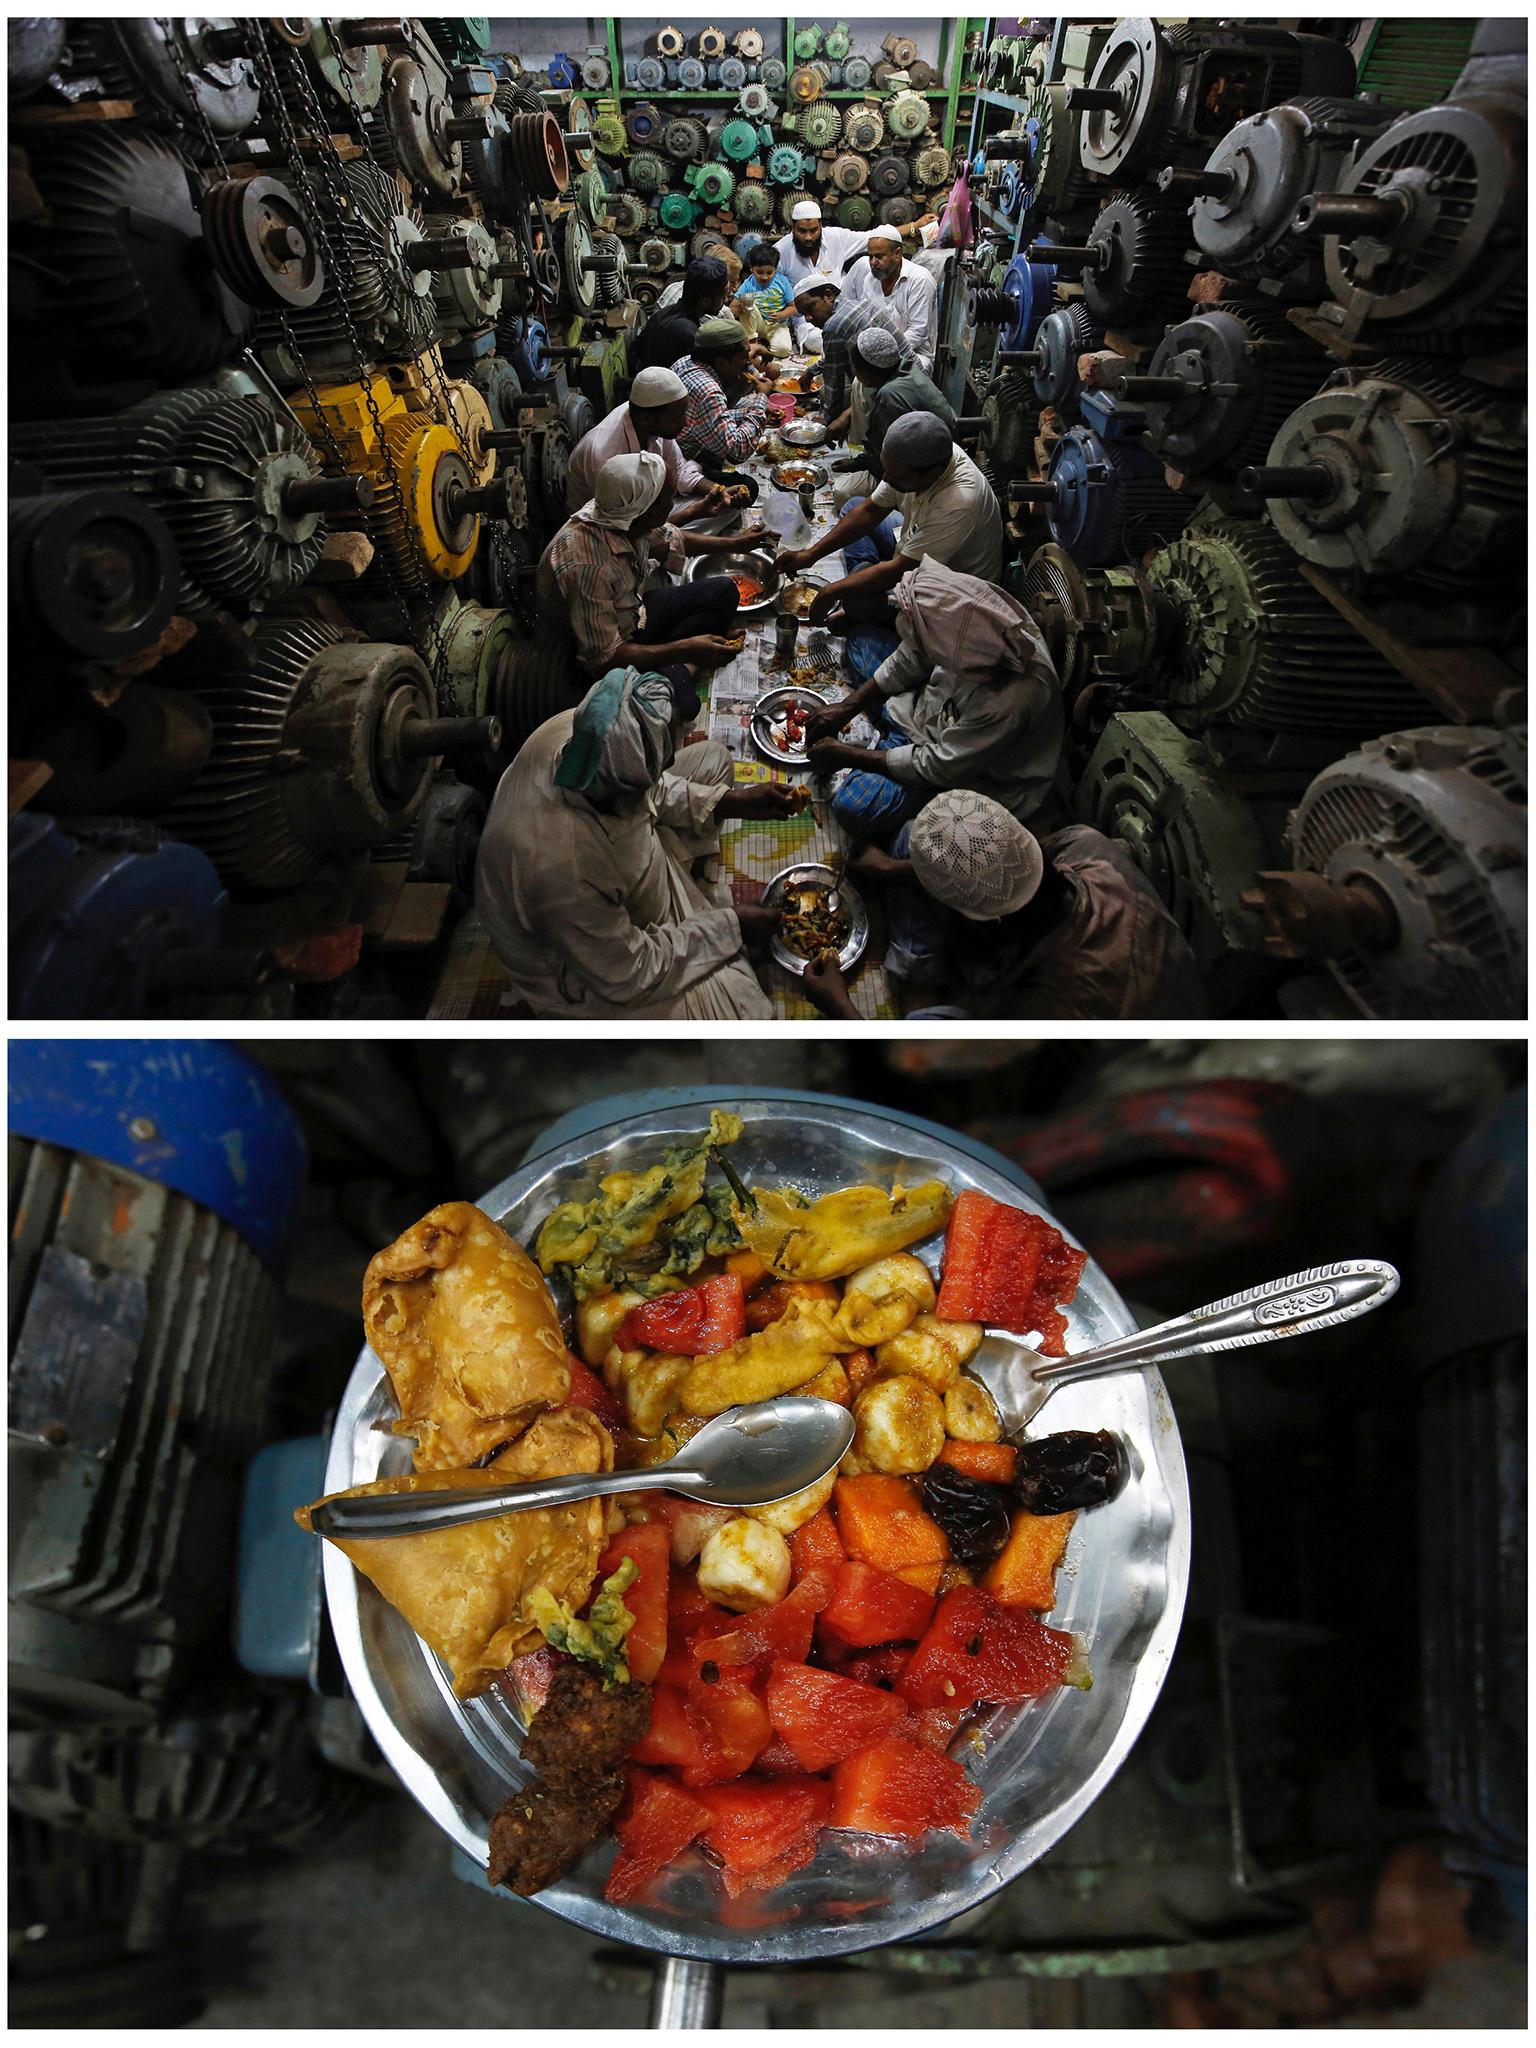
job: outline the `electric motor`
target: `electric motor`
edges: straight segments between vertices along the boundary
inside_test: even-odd
[[[1242,486],[1266,496],[1274,526],[1297,553],[1333,573],[1370,577],[1412,576],[1450,587],[1504,580],[1525,550],[1527,475],[1524,400],[1505,400],[1432,362],[1385,359],[1375,364],[1337,369],[1321,392],[1298,407],[1278,430],[1264,466],[1244,472]]]
[[[385,70],[381,108],[382,118],[371,130],[376,160],[406,177],[419,199],[440,200],[458,197],[465,184],[461,141],[465,136],[483,140],[488,132],[485,114],[456,113],[448,96],[432,89],[422,65],[409,55],[392,57]]]
[[[234,1563],[241,1472],[263,1437],[282,1293],[276,1276],[306,1180],[304,1145],[292,1112],[262,1073],[217,1040],[178,1045],[173,1058],[154,1047],[19,1045],[11,1057],[12,1351],[10,1374],[10,1686],[23,1725],[142,1724],[181,1690],[218,1683]]]
[[[795,117],[796,134],[807,150],[818,154],[829,150],[838,140],[843,128],[843,119],[835,103],[828,101],[817,101],[806,107]]]
[[[169,144],[123,123],[51,132],[44,146],[28,145],[30,173],[47,209],[47,219],[16,224],[11,237],[11,310],[21,351],[37,371],[17,393],[34,404],[63,359],[83,383],[140,375],[178,381],[216,369],[249,333],[252,313],[223,283],[210,260],[185,167]]]
[[[447,252],[460,251],[463,260],[431,272],[431,290],[440,328],[453,335],[494,326],[503,302],[502,274],[508,269],[521,267],[508,261],[491,232],[481,222],[463,217],[433,216],[426,225],[429,244]]]
[[[878,204],[876,218],[880,224],[901,227],[909,226],[917,217],[917,208],[913,201],[906,197],[882,199]]]
[[[436,763],[446,750],[481,749],[493,742],[479,720],[437,720],[433,683],[421,661],[408,647],[362,642],[318,621],[298,619],[255,626],[240,666],[193,678],[191,685],[210,712],[215,732],[209,764],[165,816],[166,827],[206,852],[228,884],[255,890],[285,889],[313,874],[331,855],[365,850],[398,834],[418,812]]]
[[[295,394],[293,409],[316,444],[337,467],[370,483],[372,496],[366,522],[381,560],[404,591],[423,592],[432,580],[449,581],[465,573],[479,539],[479,514],[490,486],[477,486],[451,427],[408,410],[386,375],[368,382],[318,388],[318,414],[306,394]]]
[[[667,121],[661,131],[660,143],[663,153],[675,162],[691,161],[703,157],[707,148],[707,133],[702,121],[685,117]]]
[[[663,194],[658,202],[657,211],[659,221],[662,226],[675,232],[685,232],[692,228],[700,216],[701,209],[698,204],[687,192],[670,191]]]
[[[1234,954],[1255,951],[1262,936],[1262,920],[1243,902],[1256,874],[1273,858],[1274,843],[1250,804],[1239,794],[1220,760],[1205,742],[1181,731],[1161,712],[1145,711],[1113,715],[1107,722],[1077,790],[1074,813],[1120,843],[1144,873],[1192,946],[1203,976],[1208,978]]]
[[[1289,851],[1295,872],[1262,874],[1250,902],[1268,918],[1271,948],[1286,958],[1325,959],[1334,977],[1364,1016],[1396,1019],[1514,1019],[1525,1015],[1527,766],[1524,734],[1472,727],[1439,726],[1401,731],[1366,744],[1317,775],[1289,819]]]
[[[1090,566],[1137,559],[1182,531],[1196,509],[1196,500],[1169,489],[1159,462],[1131,440],[1103,438],[1092,426],[1081,424],[1071,427],[1054,446],[1045,483],[1012,483],[1009,495],[1019,501],[1045,504],[1051,536],[1079,562]]]
[[[1086,696],[1102,684],[1117,686],[1149,677],[1170,637],[1173,616],[1143,570],[1131,564],[1085,569],[1056,543],[1047,543],[1009,577],[1009,588],[1027,606],[1044,636],[1059,678],[1070,731],[1080,746],[1091,730],[1096,736],[1105,720],[1094,717]]]
[[[1085,304],[1079,301],[1057,308],[1043,318],[1035,333],[1030,370],[1034,392],[1041,405],[1052,407],[1063,420],[1071,420],[1076,414],[1081,387],[1078,371],[1079,357],[1104,347],[1104,329],[1094,319]]]
[[[41,422],[13,429],[12,453],[33,463],[61,490],[85,485],[89,479],[143,495],[154,505],[174,535],[182,567],[178,608],[194,617],[225,607],[243,611],[276,602],[309,579],[324,552],[324,513],[357,514],[370,494],[349,479],[325,479],[316,450],[294,421],[260,396],[225,395],[209,384],[161,393],[105,420]]]
[[[166,523],[150,503],[120,490],[90,489],[11,497],[8,512],[9,589],[12,623],[19,641],[35,653],[69,665],[118,662],[154,646],[175,612],[181,582],[175,542]],[[14,703],[45,694],[45,678],[27,678],[20,663],[13,663],[10,684]]]
[[[735,190],[734,207],[736,218],[744,226],[761,226],[770,223],[773,217],[773,194],[764,183],[744,180]],[[741,238],[738,236],[737,248],[741,253]]]
[[[844,62],[842,67],[844,88],[851,91],[863,91],[870,86],[872,75],[872,68],[867,58],[852,53]]]
[[[1166,202],[1141,192],[1121,194],[1103,206],[1084,244],[1070,245],[1046,241],[1035,241],[1029,252],[1032,261],[1082,272],[1084,297],[1091,312],[1104,325],[1129,323],[1158,314],[1167,315],[1188,298],[1188,271],[1182,256],[1186,234],[1184,215]]]
[[[735,189],[735,176],[730,167],[722,162],[713,162],[690,168],[686,174],[687,180],[696,197],[708,208],[728,208]]]
[[[737,165],[743,164],[756,155],[761,141],[758,129],[751,121],[738,117],[733,117],[725,122],[720,131],[719,146],[722,155]]]
[[[1167,329],[1145,375],[1128,371],[1116,377],[1111,388],[1147,410],[1147,442],[1175,470],[1199,476],[1239,466],[1267,450],[1279,425],[1296,404],[1319,385],[1327,360],[1318,346],[1272,308],[1258,305],[1218,303]]]
[[[860,196],[842,199],[837,208],[836,217],[839,226],[856,231],[862,231],[871,225],[873,218],[873,209],[868,199]]]
[[[123,18],[68,23],[72,82],[94,72],[104,96],[132,99],[141,115],[155,125],[174,130],[181,148],[201,163],[211,162],[215,145],[225,150],[254,126],[260,111],[261,89],[254,64],[247,53],[248,24],[210,18]]]
[[[226,891],[206,855],[137,818],[55,818],[27,809],[11,820],[9,836],[10,1014],[16,1021],[210,1015],[215,998],[254,994],[268,981],[269,963],[259,950],[224,945]]]
[[[1380,134],[1396,117],[1394,111],[1362,100],[1314,98],[1286,102],[1266,109],[1237,124],[1217,146],[1203,169],[1168,167],[1158,177],[1159,188],[1171,197],[1193,200],[1190,216],[1198,251],[1223,275],[1253,279],[1294,277],[1297,287],[1322,288],[1321,252],[1316,242],[1293,230],[1295,209],[1305,194],[1336,191],[1361,145]]]
[[[676,67],[678,87],[684,91],[695,92],[703,90],[707,82],[707,72],[705,64],[697,57],[685,57],[679,61]]]
[[[1401,117],[1358,156],[1335,193],[1310,193],[1296,208],[1293,225],[1308,236],[1322,236],[1328,290],[1338,308],[1341,334],[1351,340],[1367,327],[1389,327],[1421,349],[1490,349],[1523,336],[1526,305],[1526,125],[1524,116],[1503,99],[1453,102]]]
[[[629,160],[626,176],[633,191],[652,198],[665,189],[670,175],[669,168],[662,158],[650,152],[641,151],[634,154]]]
[[[828,75],[823,67],[813,64],[800,64],[789,74],[788,85],[789,98],[797,105],[803,106],[819,98],[828,85]]]
[[[885,136],[885,124],[880,108],[860,103],[849,106],[843,117],[843,139],[850,149],[869,155],[879,148]]]
[[[900,91],[889,100],[884,109],[887,129],[897,141],[911,143],[921,136],[929,124],[929,109],[927,101],[919,94],[909,91]]]
[[[934,187],[944,184],[950,176],[952,167],[950,152],[941,145],[934,144],[925,147],[915,152],[913,160],[913,179],[919,186]]]
[[[1024,474],[1033,466],[1035,437],[1038,427],[1038,405],[1028,379],[1019,371],[1008,370],[995,380],[981,403],[983,424],[979,460],[1000,499],[1009,480]]]
[[[869,180],[869,164],[863,156],[848,151],[837,156],[831,163],[828,173],[828,184],[831,189],[845,195],[850,195],[861,191]]]
[[[809,175],[811,167],[799,149],[790,144],[779,144],[772,149],[767,160],[768,175],[774,183],[784,186],[797,185],[803,177]]]
[[[746,117],[755,122],[770,122],[778,111],[773,102],[767,84],[753,81],[743,88],[738,103],[739,110]]]
[[[451,592],[443,597],[434,619],[433,640],[441,652],[438,683],[438,708],[445,717],[482,718],[495,715],[493,699],[495,673],[507,648],[519,637],[514,619],[506,609],[483,606]]]
[[[637,148],[644,148],[659,142],[661,129],[665,123],[659,109],[653,104],[648,102],[631,108],[624,118],[626,132],[630,143]]]
[[[1041,321],[1055,300],[1056,267],[1021,254],[1008,264],[1000,286],[973,286],[968,305],[968,323],[979,330],[997,329],[999,350],[1024,350],[1030,346]]]
[[[876,158],[869,168],[869,190],[878,198],[888,199],[897,197],[907,190],[909,179],[909,167],[906,159],[890,153]]]
[[[1068,105],[1069,86],[1064,82],[1041,80],[1031,92],[1024,130],[1030,149],[1026,179],[1029,215],[1034,218],[1059,217],[1095,203],[1102,188],[1101,181],[1083,167],[1079,152],[1078,131],[1082,116]]]
[[[1102,48],[1088,86],[1070,89],[1068,105],[1083,116],[1078,135],[1083,167],[1123,185],[1134,185],[1167,161],[1203,162],[1216,142],[1238,122],[1278,102],[1304,95],[1348,96],[1355,88],[1354,62],[1346,46],[1331,39],[1245,24],[1195,24],[1166,29],[1150,18],[1128,18],[1117,22]]]
[[[1147,562],[1148,580],[1178,622],[1162,668],[1161,697],[1171,716],[1194,731],[1218,722],[1299,734],[1338,734],[1354,738],[1385,732],[1422,709],[1422,700],[1412,686],[1302,575],[1291,549],[1263,522],[1205,517]]]

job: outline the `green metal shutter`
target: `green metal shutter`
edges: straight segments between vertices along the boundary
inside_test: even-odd
[[[1428,19],[1380,19],[1372,30],[1358,78],[1359,90],[1377,92],[1386,105],[1415,110],[1444,102],[1465,62],[1477,24],[1476,18]]]

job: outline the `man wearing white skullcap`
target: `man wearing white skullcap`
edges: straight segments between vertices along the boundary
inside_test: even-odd
[[[797,202],[792,211],[790,230],[778,240],[779,268],[795,284],[812,272],[821,272],[839,279],[848,257],[862,251],[864,239],[863,233],[825,224],[819,203],[808,199]]]
[[[902,236],[894,226],[882,225],[867,231],[867,257],[849,268],[847,275],[847,295],[850,300],[885,305],[897,315],[894,323],[926,374],[931,372],[935,345],[937,285],[933,276],[904,258]]]
[[[1080,1021],[1202,1019],[1208,1009],[1195,956],[1183,934],[1122,844],[1086,826],[1071,826],[1038,838],[998,803],[973,791],[956,789],[935,797],[899,836],[890,854],[867,850],[850,863],[850,874],[890,884],[886,906],[891,935],[885,967],[908,991],[907,1017]],[[825,1015],[856,1016],[840,974],[819,967],[807,973],[802,986]]]
[[[946,398],[916,361],[912,353],[894,333],[872,325],[856,335],[851,346],[851,360],[855,376],[866,395],[868,409],[863,436],[863,453],[876,477],[886,431],[903,414],[920,411],[935,415],[952,431],[956,418]]]
[[[555,636],[574,635],[576,668],[590,679],[632,662],[669,673],[674,663],[680,715],[698,708],[690,671],[695,666],[719,666],[739,651],[729,633],[740,600],[729,577],[700,579],[684,585],[648,588],[654,568],[679,566],[683,556],[730,552],[769,538],[761,526],[732,535],[684,534],[668,522],[675,498],[664,459],[654,451],[612,455],[598,471],[593,499],[573,514],[551,539],[537,565],[536,596],[541,622]]]
[[[668,368],[657,366],[640,370],[632,381],[628,403],[614,408],[576,444],[569,461],[567,508],[573,514],[592,502],[600,469],[612,456],[650,450],[662,457],[674,495],[681,501],[674,509],[671,523],[681,525],[722,508],[725,501],[724,487],[710,484],[697,464],[682,453],[676,439],[687,419],[688,394],[681,378]]]
[[[880,465],[882,480],[868,498],[853,502],[812,546],[780,554],[781,574],[793,575],[840,547],[844,551],[845,579],[824,585],[807,614],[812,624],[822,624],[839,609],[850,623],[890,623],[890,593],[917,561],[928,556],[962,573],[994,584],[1001,575],[1003,530],[998,502],[981,471],[955,443],[942,418],[929,411],[903,413],[884,432]],[[902,515],[899,535],[885,516],[894,511]]]

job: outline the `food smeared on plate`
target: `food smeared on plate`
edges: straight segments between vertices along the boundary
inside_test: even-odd
[[[780,927],[780,935],[787,946],[807,959],[814,961],[828,954],[838,956],[849,935],[850,922],[845,912],[834,905],[832,891],[822,884],[791,885],[785,892],[787,906]]]
[[[1127,1477],[1124,1450],[1111,1432],[1071,1432],[1014,1446],[984,1385],[964,1370],[995,1326],[1059,1355],[1084,1258],[1042,1217],[940,1181],[807,1191],[713,1183],[710,1166],[745,1133],[742,1118],[716,1110],[705,1133],[597,1180],[594,1194],[559,1205],[539,1229],[532,1261],[490,1217],[462,1202],[435,1209],[369,1265],[364,1322],[401,1408],[396,1430],[416,1440],[415,1472],[348,1490],[353,1495],[664,1463],[711,1417],[744,1402],[808,1393],[852,1409],[855,1442],[837,1470],[793,1498],[743,1513],[656,1492],[341,1547],[448,1667],[461,1699],[496,1686],[525,1720],[522,1755],[533,1771],[490,1824],[490,1878],[529,1896],[568,1872],[612,1828],[619,1847],[603,1888],[611,1903],[637,1902],[695,1844],[730,1898],[766,1892],[813,1859],[827,1828],[919,1841],[932,1828],[967,1835],[981,1797],[963,1762],[972,1711],[1092,1683],[1075,1637],[1044,1622],[1076,1514],[1113,1497]],[[567,1351],[545,1275],[570,1282],[578,1356]],[[937,1273],[912,1248],[945,1231]]]
[[[736,589],[739,602],[743,607],[754,605],[761,601],[765,593],[765,586],[759,581],[742,574],[737,573],[731,575],[729,579]]]

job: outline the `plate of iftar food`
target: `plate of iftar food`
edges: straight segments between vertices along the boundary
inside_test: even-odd
[[[673,1102],[561,1139],[476,1203],[444,1202],[374,1258],[363,1283],[364,1348],[336,1414],[325,1494],[422,1493],[567,1472],[658,1466],[737,1404],[808,1394],[852,1410],[853,1449],[806,1494],[742,1515],[654,1489],[425,1533],[324,1544],[324,1586],[346,1679],[389,1764],[452,1841],[494,1880],[598,1935],[671,1954],[762,1963],[845,1953],[933,1929],[986,1900],[1060,1838],[1105,1786],[1150,1713],[1172,1654],[1190,1566],[1188,1499],[1178,1430],[1155,1370],[1066,1385],[1029,1429],[1009,1428],[982,1381],[990,1356],[1056,1358],[1132,1332],[1136,1324],[1106,1278],[999,1156],[953,1133],[833,1098],[768,1094],[723,1107]]]

